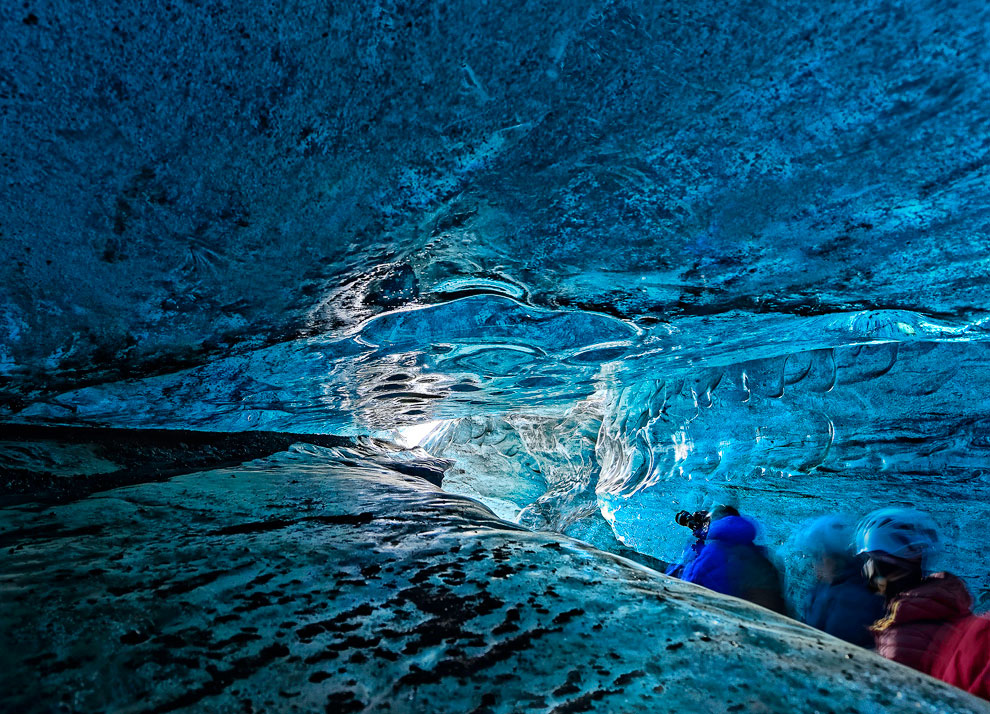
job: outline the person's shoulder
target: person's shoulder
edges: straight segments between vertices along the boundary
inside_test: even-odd
[[[935,656],[932,668],[933,676],[986,699],[990,699],[990,661],[987,656],[987,649],[990,644],[990,616],[986,613],[979,615],[973,615],[960,622],[945,641]]]
[[[898,597],[902,600],[920,604],[927,603],[945,610],[962,614],[971,614],[972,597],[964,581],[958,577],[948,572],[938,572],[924,578],[922,583]]]
[[[741,516],[726,516],[712,523],[709,528],[708,537],[708,542],[726,542],[736,544],[751,544],[755,538],[757,533],[756,525],[751,519]]]
[[[886,608],[883,598],[869,589],[866,584],[855,581],[846,581],[833,585],[832,590],[832,598],[839,609],[863,611],[874,614],[876,619],[881,618]]]

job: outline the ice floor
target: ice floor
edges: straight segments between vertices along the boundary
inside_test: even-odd
[[[237,468],[191,473],[163,482],[120,487],[61,506],[9,506],[0,512],[0,534],[5,564],[2,576],[0,708],[13,712],[94,711],[123,712],[209,711],[450,712],[698,711],[703,712],[986,712],[988,705],[928,678],[767,611],[675,580],[567,537],[526,531],[500,520],[477,502],[442,493],[428,481],[380,466],[382,458],[367,448],[300,446]]]

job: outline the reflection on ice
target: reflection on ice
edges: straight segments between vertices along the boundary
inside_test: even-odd
[[[427,422],[401,427],[396,430],[398,436],[397,441],[403,447],[410,448],[421,445],[430,435],[434,431],[443,423],[439,419]]]

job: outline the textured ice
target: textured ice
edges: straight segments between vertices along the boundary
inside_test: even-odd
[[[986,471],[990,411],[983,396],[989,388],[988,345],[981,342],[880,342],[800,353],[700,370],[689,378],[639,383],[613,396],[597,443],[601,468],[597,490],[604,513],[626,544],[660,557],[674,557],[683,543],[685,530],[655,515],[732,501],[765,524],[768,543],[780,546],[802,521],[828,510],[861,514],[887,504],[913,504],[930,511],[940,525],[945,543],[942,565],[968,578],[984,608],[990,604],[990,581],[987,577],[982,543],[990,497],[990,472]]]
[[[862,712],[983,712],[985,704],[953,688],[758,607],[685,584],[565,537],[527,531],[498,519],[479,503],[441,492],[427,482],[381,466],[382,449],[368,444],[331,448],[304,446],[233,469],[193,473],[164,483],[130,486],[47,509],[5,509],[0,518],[0,536],[5,552],[0,620],[6,643],[0,655],[0,709],[22,712],[73,711],[387,711],[398,712],[539,711]]]
[[[326,448],[359,438],[345,468],[415,472],[446,484],[412,509],[423,542],[472,497],[534,534],[487,520],[442,535],[467,550],[491,536],[542,572],[584,553],[566,534],[655,565],[678,554],[686,533],[671,522],[674,511],[730,500],[759,519],[787,570],[790,595],[797,597],[807,576],[788,544],[798,523],[824,511],[864,512],[879,505],[910,504],[932,512],[947,538],[942,563],[966,578],[983,609],[990,605],[984,544],[990,496],[990,302],[987,173],[990,131],[990,5],[982,1],[666,3],[602,0],[490,2],[183,3],[40,0],[0,16],[0,481],[0,520],[39,529],[4,551],[18,567],[13,586],[42,600],[32,622],[61,643],[52,669],[4,660],[8,682],[38,671],[59,693],[75,674],[80,708],[102,708],[119,695],[136,708],[178,706],[162,646],[199,647],[181,661],[210,692],[189,706],[239,707],[227,667],[235,661],[263,672],[245,697],[262,710],[298,665],[271,642],[225,657],[272,627],[255,620],[241,636],[193,607],[268,574],[224,550],[240,576],[186,588],[169,564],[184,528],[199,559],[214,543],[200,517],[230,528],[250,517],[288,518],[294,525],[220,544],[293,554],[280,597],[318,597],[307,573],[335,574],[343,565],[314,559],[323,542],[278,499],[311,489],[334,514],[353,513],[355,495],[314,477],[297,486],[280,457],[237,472],[238,463],[283,452],[295,439]],[[709,598],[595,553],[587,570],[611,578],[568,593],[609,605],[601,639],[564,628],[547,640],[592,662],[591,647],[614,640],[631,669],[607,674],[653,677],[642,638],[627,635],[646,590],[676,592],[684,608],[743,613],[738,603]],[[134,689],[125,666],[99,689],[55,613],[68,602],[80,628],[95,616],[126,647],[148,648],[158,685]],[[551,660],[514,694],[553,707],[621,710],[608,680],[556,681],[566,668]],[[384,703],[381,679],[359,687],[335,669],[325,681],[299,684],[305,706],[325,706],[332,685],[337,709]],[[428,551],[389,545],[378,521],[335,554],[408,568]],[[96,581],[105,573],[145,580],[168,595],[155,622],[119,627],[151,606],[147,591],[120,592],[120,618]],[[864,683],[828,682],[866,712],[907,705]],[[423,700],[462,710],[490,705],[449,676]],[[462,660],[500,654],[483,615]],[[385,669],[400,678],[437,663],[403,654]],[[422,452],[384,446],[436,422]],[[721,711],[701,688],[683,685],[684,706]],[[629,679],[631,710],[660,696]],[[127,491],[147,506],[94,492],[168,478]],[[825,654],[807,671],[842,672]],[[379,625],[401,615],[384,595]],[[117,657],[104,635],[92,634],[104,659]],[[534,542],[572,544],[560,551],[526,548]],[[78,594],[59,583],[64,566]],[[605,678],[591,663],[579,675]],[[745,670],[759,688],[765,671]]]
[[[564,3],[295,3],[290,12],[252,3],[167,6],[155,2],[74,4],[47,0],[1,20],[4,198],[0,205],[0,322],[5,403],[11,411],[66,387],[174,369],[298,336],[348,333],[372,315],[477,294],[502,295],[536,306],[605,312],[647,325],[692,316],[738,314],[734,329],[746,333],[752,313],[817,314],[890,307],[978,320],[985,316],[986,176],[988,7],[982,1],[814,4],[799,0],[739,5],[708,1],[675,6],[590,0]]]

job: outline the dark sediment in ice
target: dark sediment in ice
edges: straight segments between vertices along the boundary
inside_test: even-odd
[[[165,479],[183,473],[235,465],[279,452],[300,441],[321,446],[338,446],[353,443],[349,438],[326,435],[302,436],[267,432],[222,433],[181,430],[140,430],[76,427],[38,427],[27,425],[8,424],[4,426],[0,443],[0,498],[7,502],[18,500],[64,501],[82,497],[92,492],[132,484]]]
[[[565,537],[526,531],[500,520],[476,502],[440,492],[424,480],[381,467],[370,446],[324,448],[306,445],[238,468],[186,474],[166,482],[128,486],[49,508],[6,507],[0,513],[0,537],[4,558],[0,626],[7,642],[0,655],[0,708],[13,711],[201,711],[460,712],[576,711],[829,712],[983,712],[987,706],[956,690],[756,607],[685,584]]]
[[[150,481],[161,481],[180,474],[231,466],[272,455],[300,443],[324,447],[340,447],[364,445],[368,448],[365,458],[375,458],[375,463],[395,471],[422,478],[439,487],[450,462],[419,452],[410,457],[411,452],[373,439],[314,434],[306,435],[256,431],[228,433],[162,429],[151,430],[75,427],[41,427],[14,424],[4,426],[0,446],[0,502],[10,503],[22,501],[61,502],[80,498],[93,492]]]

